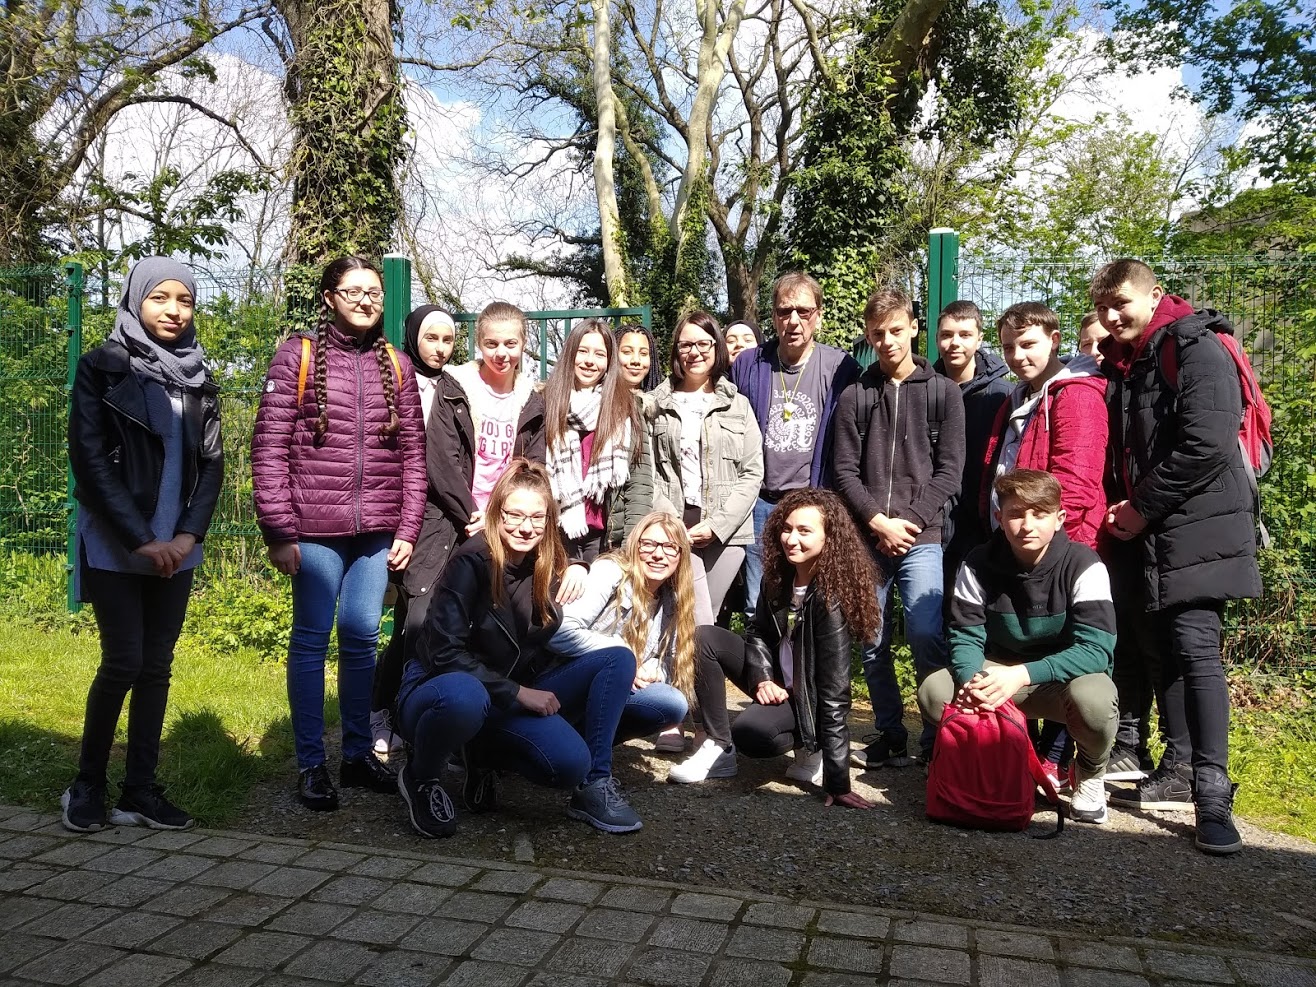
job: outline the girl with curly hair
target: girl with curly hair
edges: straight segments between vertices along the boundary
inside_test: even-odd
[[[623,550],[599,558],[590,569],[583,597],[564,607],[562,624],[550,645],[555,651],[572,656],[623,643],[637,657],[636,675],[617,730],[616,743],[658,733],[657,750],[683,750],[684,744],[680,728],[686,716],[694,689],[695,593],[690,544],[684,525],[673,514],[655,510],[644,516],[628,537]]]
[[[669,772],[669,782],[690,783],[737,774],[736,749],[751,757],[771,757],[797,751],[786,777],[823,787],[826,803],[867,809],[872,806],[850,788],[849,766],[850,663],[852,642],[872,639],[881,618],[872,592],[876,570],[843,501],[830,491],[807,487],[785,495],[770,514],[763,533],[763,604],[758,607],[743,640],[721,627],[698,628],[696,692],[708,738],[692,756]],[[754,701],[730,727],[725,698],[725,679],[730,679]]]

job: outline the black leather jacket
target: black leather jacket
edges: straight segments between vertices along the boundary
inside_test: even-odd
[[[828,794],[838,795],[850,792],[848,715],[851,707],[850,667],[852,639],[839,607],[829,607],[811,586],[805,597],[800,618],[792,636],[792,645],[802,674],[795,677],[790,699],[805,749],[810,752],[822,750],[824,770],[823,787]],[[785,686],[779,660],[781,638],[786,632],[790,601],[759,606],[745,636],[747,664],[751,690],[768,679]]]
[[[113,340],[83,355],[77,364],[68,434],[69,454],[77,501],[109,522],[130,552],[155,539],[150,523],[155,513],[165,456],[164,440],[148,426],[146,398],[140,379],[130,370],[128,351]],[[202,386],[183,391],[184,506],[174,533],[189,533],[202,540],[210,524],[223,482],[223,444],[220,423],[219,388],[208,374]]]
[[[495,606],[491,594],[491,562],[484,534],[479,532],[460,546],[452,555],[435,588],[412,661],[421,667],[405,672],[403,693],[408,695],[415,686],[439,674],[461,671],[471,674],[485,685],[493,702],[502,709],[513,706],[520,686],[531,684],[541,673],[562,660],[547,650],[547,645],[560,623],[560,615],[555,606],[546,625],[533,615],[528,633],[519,638],[515,619],[506,600]]]

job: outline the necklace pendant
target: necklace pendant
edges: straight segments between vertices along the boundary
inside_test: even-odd
[[[782,417],[783,421],[790,421],[796,409],[793,402],[788,401],[782,405]]]

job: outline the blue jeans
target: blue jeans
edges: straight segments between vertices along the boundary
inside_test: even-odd
[[[420,669],[416,662],[409,663],[399,713],[399,730],[414,745],[410,762],[418,779],[437,778],[448,755],[467,743],[475,749],[482,766],[516,772],[535,784],[558,788],[570,788],[611,775],[612,747],[635,674],[635,658],[626,647],[606,647],[581,654],[539,676],[531,687],[555,693],[562,708],[556,714],[541,717],[517,705],[504,709],[494,706],[483,683],[467,672],[448,672],[433,677],[409,690],[407,681]]]
[[[635,738],[649,736],[683,723],[688,711],[688,703],[684,695],[673,686],[666,683],[656,682],[631,693],[625,702],[617,732],[615,742],[619,743]]]
[[[372,685],[383,600],[388,578],[387,555],[393,540],[392,533],[375,533],[339,538],[300,541],[301,567],[292,577],[293,623],[288,653],[287,684],[298,766],[301,771],[323,763],[325,665],[330,635],[337,614],[338,644],[338,693],[342,732],[342,755],[345,761],[363,757],[371,748],[369,721]]]
[[[866,645],[863,651],[863,667],[874,711],[876,729],[894,740],[907,740],[908,733],[903,724],[903,704],[895,673],[891,647],[891,585],[897,584],[904,610],[906,640],[911,649],[917,682],[921,683],[932,671],[948,666],[948,653],[944,635],[942,545],[938,544],[914,545],[904,557],[892,558],[874,551],[874,557],[883,578],[877,589],[878,603],[882,610],[882,624],[877,642]],[[936,725],[925,721],[919,744],[925,754],[930,751]]]
[[[767,520],[776,505],[761,498],[756,499],[753,511],[754,540],[745,549],[746,615],[747,619],[753,615],[761,588],[762,572],[761,536]]]

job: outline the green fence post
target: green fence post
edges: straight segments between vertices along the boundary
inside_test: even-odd
[[[924,355],[931,360],[936,358],[935,328],[937,316],[947,305],[958,299],[958,266],[959,238],[956,232],[948,228],[937,228],[930,231],[929,240],[927,278],[927,301],[925,313]]]
[[[396,348],[401,349],[404,344],[405,321],[411,310],[411,294],[412,276],[410,259],[404,255],[390,254],[383,258],[384,289],[383,330],[388,341]]]
[[[644,305],[640,307],[641,313],[641,321],[645,328],[652,331],[652,305]]]
[[[65,265],[66,279],[66,328],[68,333],[67,354],[66,398],[70,416],[72,412],[71,402],[77,364],[81,354],[82,342],[82,317],[84,272],[81,264],[72,262]],[[74,567],[77,563],[77,504],[74,494],[74,478],[69,464],[66,444],[66,531],[67,549],[66,572],[66,603],[69,613],[78,613],[81,606],[75,594]]]

